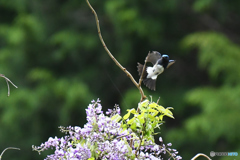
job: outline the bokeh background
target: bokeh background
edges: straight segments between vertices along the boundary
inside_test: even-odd
[[[239,0],[224,1],[220,0],[151,0],[91,0],[92,5],[98,13],[103,37],[109,49],[116,58],[134,77],[138,82],[137,62],[143,63],[148,51],[156,50],[163,54],[167,54],[177,62],[157,78],[157,91],[151,91],[143,86],[146,95],[152,95],[154,102],[161,96],[160,103],[163,107],[173,106],[175,119],[166,118],[160,134],[166,143],[171,142],[184,159],[189,159],[199,152],[210,155],[210,151],[221,152],[240,152],[240,64],[240,19]],[[50,137],[65,136],[59,131],[58,126],[83,126],[86,121],[85,110],[92,99],[100,98],[104,109],[113,108],[115,104],[119,104],[123,113],[127,109],[136,107],[140,99],[140,95],[137,89],[126,75],[115,64],[106,53],[98,37],[94,17],[92,13],[84,0],[0,0],[0,73],[6,75],[20,88],[16,89],[11,85],[11,95],[7,98],[7,87],[4,78],[0,79],[0,151],[7,147],[19,147],[22,151],[10,150],[3,155],[2,160],[9,159],[13,160],[42,159],[53,151],[47,151],[40,155],[32,150],[31,145],[39,145]],[[215,157],[212,159],[239,159],[240,155],[236,157]]]

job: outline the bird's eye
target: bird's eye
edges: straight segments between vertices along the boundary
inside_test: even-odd
[[[168,55],[164,55],[161,57],[168,59],[170,57]]]

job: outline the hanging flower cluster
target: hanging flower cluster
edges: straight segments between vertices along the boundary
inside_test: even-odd
[[[162,137],[159,138],[161,145],[156,144],[153,137],[154,129],[162,124],[162,117],[165,115],[173,118],[171,111],[160,106],[155,103],[151,103],[147,100],[139,104],[140,111],[128,110],[128,113],[122,117],[120,115],[120,109],[117,105],[113,110],[109,109],[104,115],[99,99],[91,103],[86,110],[87,118],[87,122],[83,128],[77,126],[73,127],[72,126],[66,127],[60,127],[61,132],[66,133],[66,136],[59,138],[55,137],[55,138],[50,137],[46,142],[41,144],[39,147],[33,146],[32,149],[40,153],[45,150],[55,148],[54,154],[48,155],[45,159],[58,160],[105,160],[103,159],[110,160],[147,159],[152,160],[163,159],[164,155],[177,160],[182,159],[178,154],[177,150],[170,148],[172,144],[168,143],[167,145],[163,144]],[[131,115],[134,117],[130,119]]]

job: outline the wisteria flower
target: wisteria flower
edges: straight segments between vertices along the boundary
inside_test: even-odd
[[[109,109],[106,113],[106,115],[103,113],[101,104],[99,99],[91,103],[86,110],[87,118],[86,116],[87,122],[82,129],[80,126],[59,127],[62,132],[67,134],[65,136],[60,138],[56,137],[52,138],[51,136],[46,142],[41,144],[39,147],[33,146],[33,150],[38,151],[39,153],[50,148],[54,148],[55,150],[53,154],[47,156],[45,159],[58,160],[100,160],[104,159],[108,160],[149,159],[149,160],[162,159],[163,154],[169,153],[170,157],[177,160],[182,158],[176,154],[178,154],[177,150],[168,148],[172,145],[171,143],[159,145],[151,140],[145,139],[143,135],[141,135],[142,131],[135,131],[130,128],[123,127],[123,119],[120,115],[120,108],[116,105],[114,109]],[[164,142],[160,136],[160,143]]]

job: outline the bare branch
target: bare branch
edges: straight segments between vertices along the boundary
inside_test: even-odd
[[[11,147],[7,147],[9,148],[5,148],[2,152],[0,156],[0,160],[1,160],[2,156],[6,150],[10,149],[21,150],[19,148]]]
[[[11,80],[6,77],[4,76],[6,75],[0,74],[0,77],[3,77],[6,81],[8,89],[8,96],[10,96],[10,90],[9,83],[7,82],[10,82],[15,88],[19,88],[14,84],[13,85],[13,81],[12,83]]]
[[[145,60],[145,61],[142,71],[139,81],[138,85],[141,86],[141,85],[143,78],[143,74],[146,68],[146,64],[148,60],[148,56],[149,54],[148,54]],[[150,51],[148,52],[150,53]]]
[[[202,153],[198,153],[198,154],[194,156],[191,160],[195,160],[199,157],[202,156],[208,159],[209,160],[211,160],[208,156]]]
[[[108,54],[115,63],[122,71],[126,73],[126,74],[131,80],[138,89],[141,95],[141,101],[142,101],[147,97],[144,94],[144,93],[141,87],[135,80],[131,74],[127,71],[127,69],[122,66],[115,58],[111,53],[107,47],[102,37],[99,23],[99,20],[96,12],[89,2],[88,0],[86,0],[86,1],[88,5],[92,11],[95,17],[97,28],[98,34],[104,48]]]

